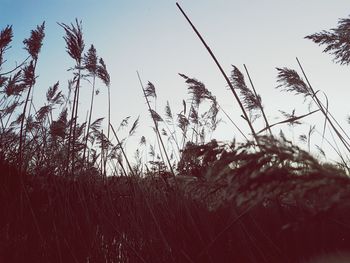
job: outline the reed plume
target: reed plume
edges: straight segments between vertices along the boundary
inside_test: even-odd
[[[75,24],[68,25],[63,23],[58,23],[64,30],[66,34],[64,37],[66,44],[66,51],[75,62],[76,63],[74,67],[76,71],[74,74],[73,82],[75,85],[74,92],[73,105],[71,115],[69,134],[68,139],[67,162],[67,172],[69,168],[70,160],[72,161],[72,173],[74,170],[75,147],[76,131],[78,114],[79,96],[80,84],[81,78],[82,62],[83,56],[82,56],[85,45],[84,43],[82,29],[82,22],[76,19]]]

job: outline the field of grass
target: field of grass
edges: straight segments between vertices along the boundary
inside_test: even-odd
[[[301,76],[295,69],[277,68],[278,88],[302,96],[315,107],[301,116],[284,112],[285,120],[273,124],[266,116],[261,98],[257,92],[245,65],[243,74],[235,65],[228,76],[191,21],[181,10],[220,70],[240,107],[242,116],[251,132],[245,135],[220,105],[213,94],[197,79],[180,74],[188,87],[190,98],[184,101],[182,112],[174,113],[167,102],[164,115],[156,111],[155,100],[157,96],[155,86],[150,82],[144,84],[139,76],[140,83],[151,118],[156,139],[140,137],[140,146],[150,149],[146,157],[136,150],[135,159],[129,160],[125,147],[127,139],[131,140],[138,126],[139,118],[129,124],[129,117],[121,121],[119,127],[113,125],[110,109],[105,119],[92,120],[97,83],[102,83],[109,89],[106,101],[110,106],[110,75],[103,59],[99,58],[93,44],[85,51],[81,21],[70,24],[59,23],[63,30],[67,53],[73,59],[72,74],[67,95],[61,90],[59,81],[47,90],[45,103],[39,107],[31,102],[37,76],[36,67],[45,37],[45,22],[32,30],[29,38],[22,41],[29,56],[14,68],[5,72],[6,52],[10,47],[13,36],[12,26],[5,26],[0,33],[0,212],[0,262],[306,262],[317,255],[350,252],[350,170],[349,166],[350,140],[347,130],[340,125],[309,82],[301,64],[297,58]],[[321,114],[324,118],[322,139],[338,154],[339,162],[329,163],[310,155],[310,143],[314,128],[299,137],[307,149],[294,145],[283,133],[273,134],[271,127],[289,125],[302,125],[303,118],[313,114]],[[335,62],[348,65],[350,61],[350,19],[341,19],[337,28],[306,36],[315,43],[326,46],[325,52],[335,56]],[[247,141],[241,142],[221,143],[211,137],[219,123],[221,115],[229,119],[235,128]],[[78,122],[80,89],[86,79],[91,87],[91,98],[86,122]],[[260,132],[253,121],[262,118],[265,126]],[[119,137],[122,129],[128,130],[126,137]],[[319,155],[325,155],[324,150],[319,146]],[[331,138],[325,137],[326,131],[331,131]],[[108,124],[104,131],[102,123],[107,120]]]

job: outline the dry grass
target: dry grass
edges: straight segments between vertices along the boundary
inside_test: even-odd
[[[60,90],[59,81],[48,89],[45,104],[36,110],[30,100],[31,92],[35,85],[36,65],[44,36],[44,24],[38,26],[24,42],[28,57],[14,69],[4,72],[5,56],[13,37],[12,27],[7,26],[0,33],[0,162],[0,262],[266,262],[298,262],[318,255],[350,250],[350,214],[349,137],[330,112],[327,105],[323,105],[308,80],[299,60],[297,59],[303,78],[294,69],[278,68],[278,88],[302,95],[317,106],[317,110],[297,116],[283,112],[287,120],[272,124],[267,119],[259,96],[245,67],[251,88],[246,85],[243,73],[234,65],[230,80],[197,30],[193,27],[218,65],[242,109],[243,116],[253,135],[243,134],[247,142],[222,143],[209,139],[219,124],[222,112],[242,132],[222,108],[213,94],[199,80],[180,74],[187,84],[190,97],[188,101],[183,100],[183,109],[175,115],[168,102],[165,109],[165,118],[150,105],[156,98],[156,88],[150,81],[146,87],[140,82],[154,126],[158,144],[150,144],[143,135],[139,147],[150,147],[149,162],[138,150],[135,163],[127,157],[126,141],[134,136],[139,123],[139,117],[128,127],[129,117],[125,118],[115,130],[108,110],[107,132],[102,130],[103,118],[92,121],[93,101],[97,87],[95,80],[99,78],[108,89],[108,103],[110,104],[110,77],[104,59],[98,59],[94,45],[84,54],[84,42],[81,22],[74,24],[58,24],[64,29],[67,52],[75,62],[67,94]],[[304,117],[321,112],[324,117],[322,138],[331,144],[340,157],[340,163],[323,163],[286,139],[282,133],[278,136],[274,135],[271,128],[278,125],[297,125]],[[339,29],[308,36],[316,43],[328,45],[325,51],[334,54],[338,62],[348,65],[348,43],[341,36],[350,32],[349,20],[340,20]],[[85,123],[78,120],[78,108],[81,85],[91,85],[92,90],[89,117]],[[269,131],[269,136],[260,136],[253,127],[254,119],[264,116],[264,126],[260,131]],[[327,140],[325,130],[329,125],[335,133],[337,140],[332,143]],[[310,149],[310,138],[314,130],[311,126],[308,135],[300,135]],[[345,155],[338,147],[337,141],[346,151]],[[129,127],[126,137],[119,135]]]

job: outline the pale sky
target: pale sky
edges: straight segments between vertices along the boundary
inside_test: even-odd
[[[88,0],[0,0],[1,11],[0,24],[3,29],[8,24],[13,25],[14,39],[12,46],[6,57],[9,68],[26,57],[22,42],[38,24],[46,21],[46,35],[39,59],[37,72],[39,76],[34,91],[36,105],[41,106],[41,100],[45,95],[48,87],[59,80],[61,89],[67,93],[67,80],[73,76],[66,70],[75,64],[65,51],[64,32],[55,22],[72,23],[76,18],[82,20],[86,51],[92,43],[96,47],[98,55],[104,58],[111,76],[112,110],[112,123],[117,126],[123,118],[130,115],[133,120],[141,114],[140,127],[132,141],[128,142],[130,148],[134,148],[143,133],[153,139],[151,128],[152,123],[137,79],[136,70],[140,72],[143,82],[150,81],[155,84],[158,96],[157,108],[162,115],[168,99],[174,113],[181,111],[182,99],[188,99],[187,87],[183,79],[176,73],[183,73],[202,81],[215,96],[223,107],[244,131],[248,133],[248,127],[242,119],[240,110],[225,82],[209,55],[175,5],[175,1],[167,0],[110,0],[106,1]],[[295,108],[297,116],[308,112],[307,105],[302,104],[303,98],[276,90],[276,67],[289,67],[299,71],[295,57],[299,57],[314,88],[327,93],[330,104],[330,110],[348,131],[350,127],[345,120],[350,111],[349,67],[333,64],[331,55],[322,53],[323,48],[303,38],[309,34],[336,27],[339,18],[345,18],[350,14],[350,4],[348,0],[321,1],[317,0],[256,0],[214,1],[184,0],[179,2],[202,34],[228,74],[233,63],[243,71],[243,64],[247,65],[256,88],[260,95],[271,123],[281,116],[278,110],[290,112]],[[214,135],[218,140],[230,140],[234,137],[241,141],[241,137],[222,114],[223,121]],[[93,118],[107,116],[107,90],[101,85],[101,93],[97,95]],[[83,83],[81,90],[80,121],[85,120],[91,89],[89,83]],[[318,131],[322,131],[322,119],[320,115],[304,120],[308,123],[317,124]],[[306,133],[310,126],[305,125],[294,131],[295,141],[300,133]],[[273,130],[277,134],[281,127],[287,134],[289,128],[285,126],[280,126]],[[262,123],[257,121],[257,129],[262,128]],[[315,144],[319,142],[315,133]],[[329,156],[335,156],[330,150]]]

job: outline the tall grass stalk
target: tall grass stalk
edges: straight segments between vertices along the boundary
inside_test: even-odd
[[[316,110],[309,112],[309,113],[297,116],[293,116],[282,121],[277,122],[270,125],[269,126],[262,129],[257,132],[257,134],[259,134],[265,131],[269,128],[271,128],[278,125],[283,124],[287,124],[294,123],[304,118],[320,111],[320,109],[316,109]]]
[[[132,180],[128,181],[132,186],[134,181],[135,182],[140,194],[143,196],[143,201],[144,199],[147,207],[147,208],[151,215],[152,219],[154,222],[160,235],[165,246],[169,252],[170,253],[171,253],[171,249],[169,244],[165,236],[160,224],[150,203],[147,196],[145,195],[144,191],[140,185],[138,179],[137,179],[128,159],[126,155],[122,145],[111,123],[110,126],[114,134],[118,144],[120,145],[120,148],[130,170],[130,172],[133,176]],[[173,262],[175,262],[173,258],[174,257],[171,257]],[[134,187],[131,188],[135,191]],[[134,194],[135,196],[135,192],[134,191]]]
[[[101,57],[99,60],[99,63],[97,67],[97,74],[98,76],[103,82],[107,88],[108,90],[108,117],[107,138],[107,142],[109,142],[110,134],[110,116],[111,118],[110,110],[111,106],[110,93],[110,76],[107,70],[107,67],[103,59]],[[107,144],[106,153],[106,158],[104,162],[104,169],[106,169],[106,166],[109,148],[109,143]]]
[[[243,114],[243,116],[246,121],[257,144],[259,144],[257,135],[251,121],[250,121],[247,113],[241,101],[232,84],[229,78],[218,61],[216,57],[197,29],[186,14],[179,4],[180,3],[176,3],[177,6],[190,25],[201,41],[207,50],[217,66],[219,70],[223,76],[231,90]]]
[[[265,126],[268,130],[270,134],[270,135],[274,135],[273,134],[271,130],[270,125],[268,121],[264,110],[260,99],[257,99],[258,105],[263,116],[265,122]],[[252,88],[255,96],[257,98],[259,98],[259,96],[256,91],[255,87],[253,83],[248,70],[245,64],[243,64],[245,70],[247,75]]]
[[[111,102],[110,99],[110,85],[107,86],[108,94],[108,117],[107,122],[108,120],[107,136],[107,140],[109,143],[110,137],[110,125],[109,125],[111,121],[110,118],[111,113],[110,112],[111,108],[109,107],[111,106],[110,103]],[[107,144],[106,153],[106,158],[104,164],[105,167],[104,168],[106,171],[106,166],[108,157],[109,149],[109,144]]]
[[[138,71],[137,70],[137,74],[145,99],[148,106],[149,111],[151,114],[152,119],[154,123],[154,126],[156,133],[157,134],[162,147],[168,164],[170,170],[173,176],[175,177],[175,173],[172,166],[168,155],[163,142],[159,129],[157,121],[156,121],[154,116],[152,113],[153,111],[150,105],[150,103],[148,97],[146,93],[140,76]]]
[[[31,57],[31,62],[24,69],[24,84],[28,89],[27,95],[24,106],[21,119],[20,134],[19,151],[18,156],[19,154],[19,164],[22,171],[23,165],[23,153],[22,148],[25,143],[26,131],[23,133],[24,126],[24,122],[26,118],[27,107],[30,97],[33,88],[35,84],[35,72],[39,54],[42,46],[42,42],[45,36],[44,30],[45,28],[45,22],[43,22],[41,26],[37,26],[36,30],[32,30],[30,38],[24,40],[25,48],[28,52]]]
[[[312,94],[310,94],[313,100],[321,111],[325,118],[331,126],[335,133],[350,154],[350,146],[349,142],[347,142],[343,135],[340,132],[335,126],[331,119],[330,120],[328,110],[325,109],[322,103],[319,99],[316,93],[311,85],[305,72],[298,58],[296,58],[298,64],[300,68]],[[344,135],[347,136],[347,135],[348,134]]]
[[[26,119],[27,106],[30,99],[30,95],[32,90],[32,88],[34,85],[34,83],[30,84],[30,85],[28,89],[26,98],[21,117],[20,133],[19,146],[18,154],[19,158],[19,164],[21,168],[22,169],[24,165],[23,162],[23,153],[22,149],[24,144],[25,144],[25,133],[23,133],[25,119]],[[36,66],[36,61],[31,61],[30,65],[32,65],[28,67],[32,67],[32,69],[28,69],[34,74]]]
[[[74,59],[76,63],[75,68],[77,71],[74,75],[73,81],[75,84],[73,103],[70,124],[68,140],[67,161],[67,172],[69,171],[70,159],[72,164],[71,171],[74,172],[74,168],[75,162],[74,160],[75,156],[75,149],[76,129],[78,114],[79,95],[81,75],[82,65],[82,54],[85,46],[84,43],[82,29],[82,23],[76,19],[75,24],[67,25],[63,23],[58,23],[64,30],[66,34],[64,38],[66,45],[67,53]]]
[[[171,131],[169,126],[167,124],[166,126],[172,138],[176,145],[178,151],[178,155],[180,152],[180,148],[179,144],[175,127],[175,124],[171,108],[169,102],[168,100],[165,109],[165,111],[166,119],[170,126],[171,125],[172,125],[173,131]]]
[[[74,174],[75,168],[75,160],[76,154],[75,150],[76,142],[77,123],[78,117],[78,112],[79,100],[80,90],[81,70],[81,64],[79,64],[78,67],[79,67],[78,71],[78,75],[76,85],[75,92],[76,90],[76,94],[75,111],[73,107],[73,112],[74,116],[72,120],[74,124],[73,127],[73,131],[72,140],[71,144],[72,144],[71,158],[72,162],[72,170],[71,168],[72,174]]]
[[[248,143],[249,140],[246,135],[245,135],[241,129],[232,119],[224,109],[219,105],[218,105],[220,110],[221,110],[228,119],[232,124],[245,139]]]
[[[90,107],[86,131],[85,142],[83,154],[83,160],[85,163],[85,158],[86,154],[87,146],[89,135],[90,130],[91,120],[93,109],[94,100],[95,92],[95,88],[97,72],[97,59],[96,50],[92,44],[90,48],[88,51],[87,55],[84,56],[84,66],[88,71],[90,74],[92,78],[92,89],[90,103]]]
[[[187,118],[185,117],[186,111],[186,103],[187,102],[183,101],[184,106],[184,110],[182,111],[184,111],[183,115],[185,120],[188,122],[185,126],[182,132],[182,142],[181,144],[183,149],[185,147],[187,136],[188,129],[189,125],[190,125],[188,119],[189,121],[191,111],[192,110],[188,110]],[[194,103],[194,97],[192,97],[190,105],[190,109],[191,109],[191,108]]]
[[[25,65],[26,65],[26,64],[31,57],[29,54],[22,62],[10,70],[6,72],[2,73],[0,73],[0,77],[3,76],[9,75],[10,74],[20,69]],[[3,53],[4,53],[4,51],[2,52]],[[0,54],[0,55],[1,56],[2,54]],[[0,65],[1,66],[1,62]],[[0,68],[1,71],[1,67]],[[1,49],[0,51],[1,52]]]
[[[135,174],[130,163],[128,158],[125,152],[122,144],[114,129],[112,124],[111,123],[109,124],[116,139],[119,146],[121,150],[125,160],[127,164],[131,174],[134,176],[135,176]],[[124,171],[125,173],[125,170]]]

